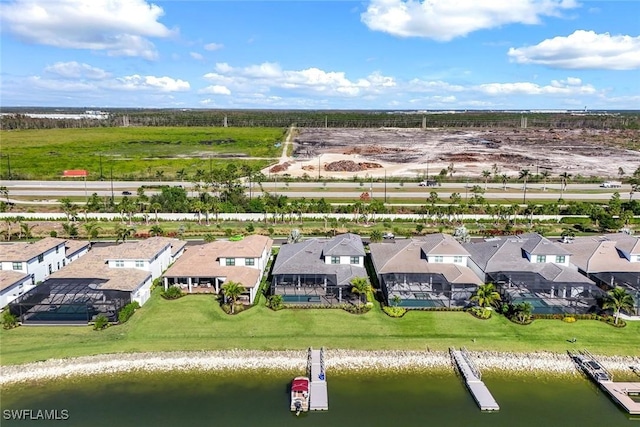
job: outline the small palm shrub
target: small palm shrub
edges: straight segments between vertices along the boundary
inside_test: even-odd
[[[184,294],[180,288],[176,286],[170,286],[167,290],[162,292],[161,295],[164,298],[170,300],[177,299],[183,296]]]
[[[105,315],[101,314],[95,318],[94,322],[93,329],[97,331],[103,330],[109,326],[109,322],[107,317]]]
[[[405,315],[407,311],[407,309],[400,307],[394,306],[396,307],[384,306],[383,308],[383,312],[389,316],[392,317],[397,318],[401,317]]]
[[[2,317],[2,324],[4,329],[10,329],[15,328],[18,324],[18,320],[16,316],[14,315],[7,309],[3,314]]]

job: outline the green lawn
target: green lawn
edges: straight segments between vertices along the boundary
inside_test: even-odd
[[[12,174],[25,179],[58,179],[65,169],[88,169],[92,180],[99,178],[101,161],[103,174],[108,180],[113,166],[114,179],[133,178],[156,178],[155,173],[162,170],[165,179],[171,178],[178,169],[186,168],[189,175],[193,175],[196,169],[209,170],[211,156],[211,166],[224,165],[230,161],[242,161],[216,158],[221,155],[236,155],[266,159],[255,161],[255,166],[267,166],[269,158],[279,157],[281,150],[274,145],[284,139],[286,128],[221,128],[199,127],[129,127],[118,128],[57,129],[12,131],[0,131],[4,155],[9,155]]]
[[[211,296],[193,295],[174,301],[162,300],[156,290],[150,301],[125,325],[112,327],[102,332],[95,332],[89,327],[63,327],[27,326],[0,332],[1,364],[15,364],[46,359],[106,353],[185,350],[216,350],[242,348],[263,350],[278,349],[302,349],[312,346],[351,349],[431,349],[444,350],[451,346],[465,346],[472,350],[512,351],[516,352],[549,351],[562,352],[572,348],[587,348],[598,354],[638,355],[638,338],[640,334],[640,322],[629,322],[626,328],[616,329],[602,322],[581,320],[571,325],[558,320],[537,320],[529,326],[515,325],[500,315],[486,321],[478,320],[464,312],[411,312],[401,319],[389,318],[377,308],[364,315],[354,315],[341,310],[284,310],[273,312],[263,306],[258,306],[234,316],[225,315]],[[570,344],[567,340],[574,337],[578,339],[576,344]]]

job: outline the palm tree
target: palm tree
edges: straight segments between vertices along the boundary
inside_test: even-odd
[[[533,309],[532,303],[526,302],[521,302],[513,306],[514,314],[518,322],[523,323],[527,321],[531,316]]]
[[[60,200],[62,207],[63,212],[64,212],[67,217],[67,222],[71,221],[71,220],[75,215],[77,211],[77,207],[73,204],[70,198],[62,198]]]
[[[372,289],[371,285],[366,277],[354,277],[351,281],[352,288],[351,292],[359,295],[359,303],[362,304],[361,297],[371,291]]]
[[[135,231],[136,230],[132,227],[128,227],[120,223],[118,224],[117,224],[114,230],[114,234],[116,235],[116,245],[120,242],[126,242],[127,238],[131,237]]]
[[[526,202],[527,181],[528,179],[531,175],[529,170],[528,169],[524,169],[522,170],[521,170],[519,175],[519,179],[523,179],[524,184],[523,187],[523,204],[527,203]]]
[[[383,239],[383,235],[381,231],[379,230],[375,230],[375,229],[371,231],[370,236],[370,240],[372,243],[381,242]]]
[[[398,295],[394,295],[391,299],[392,304],[394,307],[398,307],[398,306],[402,301],[401,297]]]
[[[25,239],[30,239],[33,237],[32,233],[33,227],[34,229],[36,225],[31,226],[27,223],[20,223],[21,231],[21,232],[24,236]]]
[[[85,229],[87,236],[89,240],[94,240],[98,237],[100,232],[102,231],[102,227],[101,227],[95,222],[88,222],[83,225]]]
[[[484,308],[487,308],[495,304],[501,300],[500,294],[497,292],[493,283],[488,283],[477,287],[475,294],[471,298],[472,301],[477,301],[478,305]]]
[[[564,191],[565,191],[567,186],[567,182],[571,177],[572,175],[566,172],[562,172],[564,173],[560,174],[561,182],[561,193],[560,198],[562,199]]]
[[[159,203],[155,202],[157,203],[153,203],[150,208],[154,211],[155,215],[155,220],[157,226],[158,223],[158,211],[163,208],[162,207]]]
[[[503,186],[503,190],[506,190],[507,183],[509,179],[509,176],[506,174],[502,174],[501,177]]]
[[[150,228],[150,232],[151,236],[161,236],[164,234],[164,230],[158,225],[155,225]]]
[[[545,170],[546,171],[541,172],[540,175],[542,177],[543,181],[543,191],[547,191],[546,190],[547,181],[550,176],[550,172]]]
[[[231,314],[234,314],[234,307],[237,300],[241,294],[245,292],[245,288],[239,283],[231,281],[225,283],[222,287],[222,292],[225,298],[230,301],[231,309]]]
[[[78,229],[76,225],[70,222],[62,223],[62,227],[67,236],[71,238],[75,238],[78,234]]]
[[[482,173],[483,179],[484,177],[485,185],[485,191],[487,188],[488,181],[491,176],[491,172],[488,170],[483,170]]]
[[[623,288],[618,286],[609,291],[603,303],[603,308],[608,309],[613,309],[615,314],[615,319],[614,323],[617,325],[621,310],[632,311],[634,306],[634,298]]]

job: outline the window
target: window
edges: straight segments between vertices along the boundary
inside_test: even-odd
[[[360,262],[360,257],[356,256],[351,256],[350,259],[350,264],[359,264]]]
[[[59,248],[57,245],[55,249],[56,254],[60,253],[59,252]]]
[[[544,255],[538,255],[537,258],[537,262],[540,263],[545,263],[546,261],[546,256]]]
[[[462,263],[463,261],[463,257],[461,256],[454,256],[454,263]]]
[[[38,257],[38,262],[40,263],[44,262],[44,254],[39,254]]]
[[[226,265],[229,266],[235,266],[235,258],[226,258]]]
[[[565,263],[565,256],[556,256],[556,262],[559,263]]]
[[[340,264],[340,257],[338,256],[331,256],[331,264]]]
[[[53,272],[52,269],[52,264],[49,264],[48,267],[49,274],[51,274]]]
[[[115,263],[115,267],[120,268],[124,267],[124,261],[122,260],[116,260]]]
[[[22,270],[22,263],[20,262],[13,262],[12,265],[12,269],[15,270]]]
[[[245,261],[245,265],[248,266],[254,266],[255,264],[255,259],[253,258],[246,258]]]
[[[57,265],[57,270],[61,269],[60,268],[60,263],[58,260]]]
[[[143,268],[144,266],[144,261],[142,260],[136,260],[135,263],[135,267],[138,268]]]
[[[66,259],[63,259],[63,267],[66,266]]]
[[[434,262],[437,263],[443,263],[443,256],[434,256]]]
[[[640,255],[638,255],[636,261],[640,262]]]

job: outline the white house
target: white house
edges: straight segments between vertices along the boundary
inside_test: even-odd
[[[184,251],[185,241],[157,236],[149,238],[145,240],[133,242],[128,242],[112,247],[110,253],[109,257],[105,259],[109,267],[114,269],[123,268],[127,269],[132,268],[150,272],[153,280],[159,278],[162,274]]]
[[[31,276],[18,271],[10,271],[2,270],[0,273],[0,309],[5,307],[9,303],[21,295],[35,287],[35,285]]]
[[[4,244],[0,246],[0,269],[4,271],[16,271],[32,277],[34,283],[42,282],[54,272],[60,270],[68,262],[66,256],[66,240],[52,237],[48,237],[36,242],[30,243],[19,242],[15,243]]]

